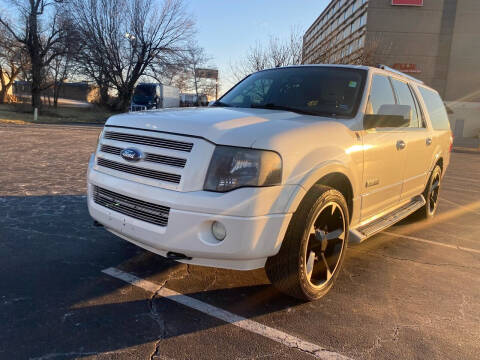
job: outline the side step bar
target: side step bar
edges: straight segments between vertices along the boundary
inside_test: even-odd
[[[421,195],[416,197],[410,202],[391,212],[366,224],[361,225],[358,227],[350,230],[349,243],[359,243],[393,225],[416,211],[426,204],[425,198]]]

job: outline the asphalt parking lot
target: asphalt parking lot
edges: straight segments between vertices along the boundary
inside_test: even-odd
[[[473,359],[478,359],[480,346],[480,154],[452,153],[452,162],[442,185],[439,212],[432,222],[405,221],[361,244],[349,247],[344,269],[332,291],[318,302],[303,303],[282,295],[269,284],[263,271],[239,272],[179,264],[142,250],[93,225],[86,208],[85,179],[88,158],[95,145],[100,128],[86,127],[0,125],[0,141],[2,148],[0,159],[0,359],[315,359]],[[120,274],[128,274],[134,285],[101,271],[113,268]]]

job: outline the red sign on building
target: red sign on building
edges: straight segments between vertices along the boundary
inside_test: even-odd
[[[392,5],[396,5],[413,6],[423,6],[423,0],[392,0]]]
[[[404,63],[395,63],[393,66],[393,68],[400,71],[404,73],[421,73],[421,72],[418,68],[417,70],[416,64]]]

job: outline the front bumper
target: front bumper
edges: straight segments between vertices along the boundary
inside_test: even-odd
[[[193,259],[179,261],[192,264],[241,270],[249,270],[263,267],[267,258],[276,254],[279,249],[292,215],[286,211],[293,194],[298,191],[298,187],[294,185],[260,188],[245,188],[222,194],[203,191],[181,192],[158,188],[108,175],[93,169],[91,161],[88,173],[88,208],[91,216],[108,230],[122,238],[148,250],[163,256],[170,252],[180,253]],[[164,227],[130,217],[95,203],[93,196],[94,185],[114,192],[141,200],[170,207],[168,225]],[[220,221],[226,227],[227,237],[219,243],[211,234],[211,225],[213,221]]]

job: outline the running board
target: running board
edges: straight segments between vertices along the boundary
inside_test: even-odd
[[[349,239],[349,243],[359,243],[393,225],[416,211],[426,204],[425,198],[421,195],[416,197],[410,202],[391,212],[366,224],[364,224],[356,228],[350,230]]]

